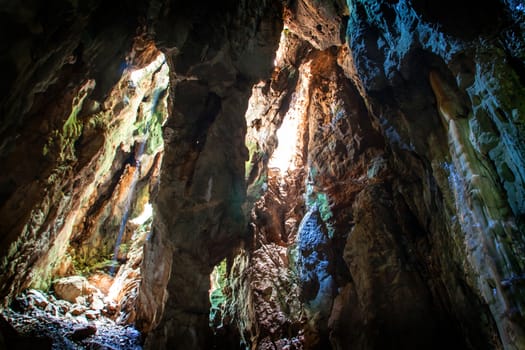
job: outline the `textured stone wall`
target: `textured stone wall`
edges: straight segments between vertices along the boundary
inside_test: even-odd
[[[447,232],[442,250],[437,252],[441,266],[447,266],[452,261],[461,268],[452,277],[449,272],[444,280],[446,288],[464,283],[465,298],[476,305],[473,294],[478,296],[480,303],[488,306],[504,348],[519,348],[523,342],[523,290],[516,282],[523,274],[523,212],[515,198],[523,196],[522,175],[523,146],[519,136],[511,142],[504,141],[508,135],[519,135],[523,93],[522,69],[523,65],[523,34],[513,16],[524,16],[517,6],[494,1],[482,3],[466,2],[449,16],[428,4],[415,2],[414,7],[405,2],[394,3],[350,2],[351,13],[347,31],[351,53],[373,113],[388,135],[394,153],[420,157],[425,171],[441,193],[434,201],[441,204],[446,222],[433,229]],[[423,214],[420,201],[414,201],[414,193],[423,193],[432,187],[425,185],[419,190],[403,188],[399,191],[422,225],[430,225],[437,212]],[[449,289],[453,312],[468,313],[469,306],[462,308],[457,296]],[[454,19],[466,13],[472,14],[464,22]],[[471,331],[460,315],[461,329]],[[402,172],[397,180],[405,186]],[[429,202],[423,195],[423,203]],[[400,162],[394,162],[397,169]]]
[[[105,101],[106,97],[120,79],[126,66],[126,55],[132,52],[132,41],[138,26],[137,17],[139,9],[133,5],[117,6],[99,6],[101,2],[93,1],[78,4],[66,1],[53,1],[43,4],[2,4],[2,85],[0,107],[2,119],[0,157],[3,169],[0,176],[0,253],[2,270],[0,296],[7,301],[29,285],[46,288],[54,270],[62,260],[75,226],[96,198],[98,184],[109,182],[122,165],[124,158],[114,164],[112,171],[108,171],[121,140],[116,134],[123,129],[131,132],[130,128],[120,128],[125,115],[118,116],[124,106],[122,101]],[[127,83],[122,87],[117,86],[115,94],[121,100],[127,91]],[[113,117],[113,134],[106,130]],[[128,61],[139,66],[145,62]],[[133,124],[133,120],[126,120],[123,124]],[[128,147],[134,141],[126,140]]]
[[[270,82],[253,90],[252,104],[265,107],[249,109],[247,145],[256,145],[250,158],[249,194],[262,197],[255,205],[252,221],[255,243],[233,264],[231,276],[232,294],[231,317],[256,349],[272,348],[273,344],[295,348],[378,348],[437,348],[448,347],[517,349],[523,346],[523,217],[522,152],[521,128],[523,89],[523,11],[518,3],[489,2],[439,5],[426,2],[348,1],[348,8],[337,2],[296,1],[285,7],[285,39],[289,47],[309,46],[297,60],[294,50],[285,51]],[[278,180],[267,166],[278,143],[276,132],[287,112],[296,108],[297,91],[292,71],[308,82],[308,102],[300,107],[307,118],[299,127],[307,130],[295,154],[297,168]],[[279,301],[299,296],[300,306],[288,301],[286,310]],[[309,64],[308,74],[298,67]]]
[[[170,100],[170,118],[164,127],[165,153],[162,165],[160,190],[155,201],[155,225],[143,268],[145,278],[143,296],[151,303],[159,305],[165,300],[162,317],[158,315],[158,326],[148,336],[146,346],[153,349],[175,346],[185,348],[209,348],[212,344],[212,334],[208,325],[210,305],[208,292],[210,288],[210,275],[214,266],[239,246],[246,233],[246,218],[242,209],[245,198],[244,165],[247,155],[244,139],[246,127],[244,115],[252,85],[270,75],[272,59],[281,29],[279,5],[267,1],[241,1],[236,3],[202,5],[197,3],[172,3],[161,8],[152,26],[156,34],[157,45],[167,56],[171,71]],[[168,256],[158,254],[159,250],[166,250]],[[169,275],[166,292],[164,286]]]

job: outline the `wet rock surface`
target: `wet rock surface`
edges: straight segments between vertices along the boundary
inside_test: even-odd
[[[70,303],[64,300],[57,299],[52,295],[46,295],[38,291],[30,290],[16,298],[11,307],[3,310],[1,315],[9,325],[1,329],[7,349],[54,349],[58,350],[77,349],[116,349],[135,350],[142,349],[142,337],[139,331],[130,325],[120,325],[107,316],[111,315],[111,306],[106,306],[101,310],[91,309],[89,304]]]

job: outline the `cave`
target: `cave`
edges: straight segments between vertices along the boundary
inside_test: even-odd
[[[123,2],[53,0],[44,2],[25,1],[0,4],[1,49],[0,112],[0,349],[335,349],[525,349],[525,6],[521,0],[464,1],[390,0],[230,0],[221,2],[157,0]]]

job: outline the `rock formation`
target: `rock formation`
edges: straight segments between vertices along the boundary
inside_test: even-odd
[[[146,335],[145,348],[230,349],[419,349],[423,348],[518,349],[525,347],[525,142],[523,138],[525,108],[525,6],[519,0],[498,0],[453,2],[360,0],[231,1],[210,3],[158,0],[130,2],[121,8],[95,0],[84,3],[57,0],[45,4],[1,5],[4,78],[1,83],[0,204],[0,296],[5,307],[26,288],[48,289],[54,278],[99,271],[88,280],[119,302],[120,323],[133,323]],[[149,206],[152,202],[153,219],[139,219]],[[120,266],[117,276],[110,276],[112,265]]]

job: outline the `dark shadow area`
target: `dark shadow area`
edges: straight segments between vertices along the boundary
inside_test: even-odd
[[[414,9],[421,15],[424,20],[440,26],[445,33],[467,40],[473,39],[479,35],[487,35],[497,31],[505,21],[505,14],[502,2],[495,0],[487,0],[483,1],[469,0],[460,1],[450,0],[437,1],[427,0],[417,0],[413,2]]]

